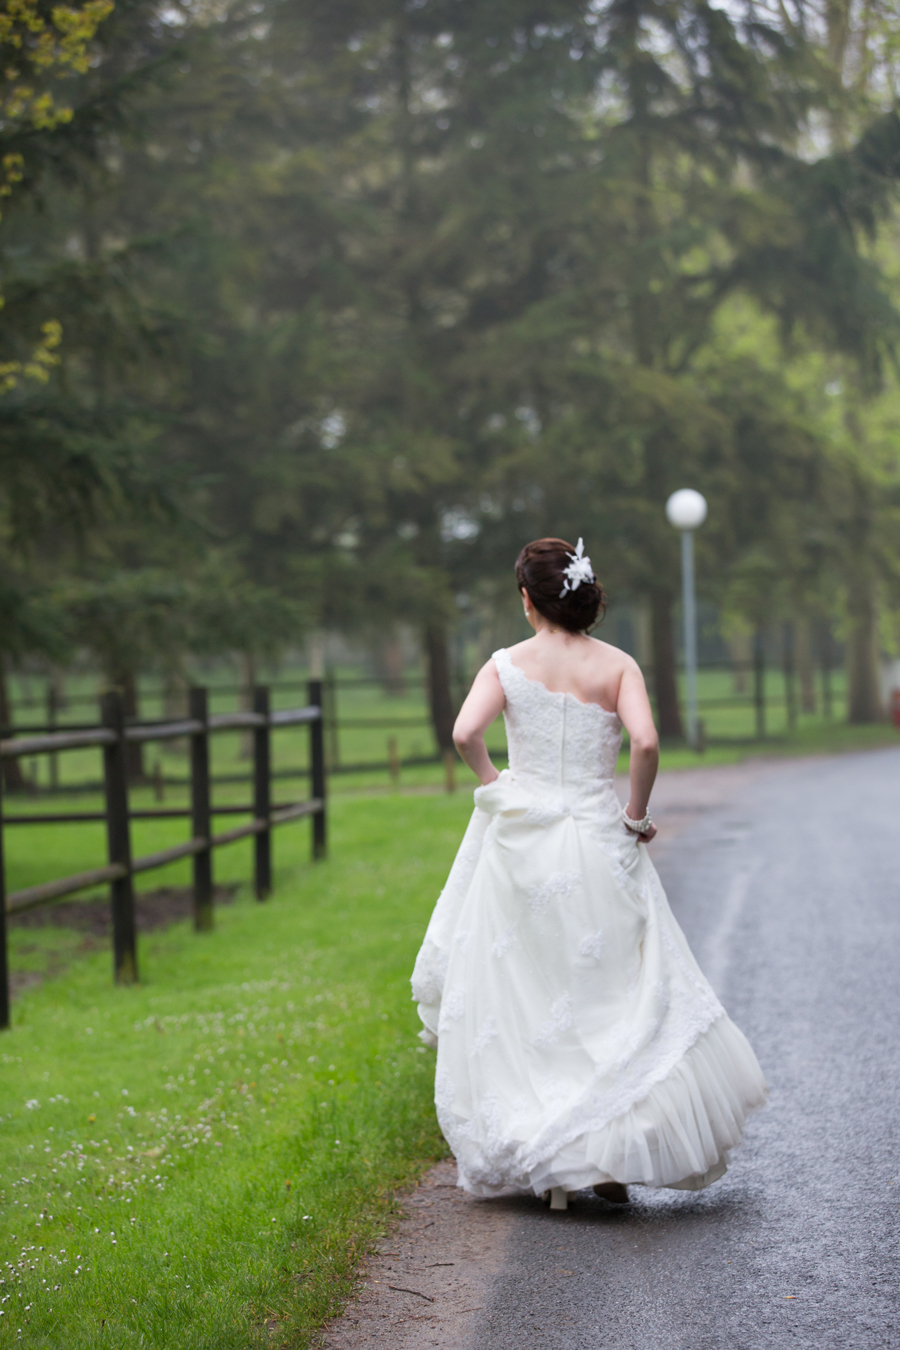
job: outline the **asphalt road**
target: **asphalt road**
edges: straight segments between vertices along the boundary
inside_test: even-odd
[[[709,810],[668,845],[658,864],[673,908],[715,989],[756,1049],[770,1085],[771,1103],[750,1121],[746,1142],[723,1180],[697,1196],[638,1191],[630,1213],[615,1213],[586,1198],[559,1217],[530,1206],[517,1214],[507,1235],[505,1261],[470,1340],[471,1350],[526,1346],[558,1350],[742,1350],[900,1347],[900,750],[793,763],[759,775],[723,806]]]
[[[725,1178],[698,1195],[633,1188],[630,1210],[614,1211],[588,1193],[577,1196],[565,1214],[551,1214],[535,1200],[477,1201],[455,1190],[453,1164],[440,1164],[409,1199],[406,1217],[373,1259],[357,1299],[325,1336],[333,1350],[697,1350],[867,1350],[900,1346],[900,766],[900,750],[690,775],[666,775],[653,799],[665,827],[653,851],[673,908],[714,987],[757,1051],[770,1085],[770,1104],[755,1116]]]

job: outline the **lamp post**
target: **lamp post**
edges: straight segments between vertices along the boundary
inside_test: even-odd
[[[686,488],[674,492],[666,502],[666,514],[669,522],[681,532],[684,637],[687,707],[687,737],[689,745],[696,750],[698,743],[697,664],[697,627],[693,540],[693,531],[705,522],[708,504],[702,494],[692,489]]]

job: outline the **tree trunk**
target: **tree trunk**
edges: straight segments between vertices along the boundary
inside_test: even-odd
[[[240,664],[241,674],[240,681],[241,689],[240,700],[242,709],[246,711],[253,711],[253,692],[257,679],[257,670],[255,654],[243,651],[240,655]],[[252,730],[241,732],[240,739],[239,758],[248,760],[253,757],[254,735]]]
[[[848,722],[857,725],[873,723],[881,720],[882,712],[877,665],[877,620],[875,599],[871,582],[867,579],[858,577],[851,579],[849,598],[849,627],[847,645],[848,679]]]
[[[49,729],[56,729],[58,722],[59,713],[66,707],[65,682],[63,671],[58,668],[53,668],[48,678],[46,693],[46,722]],[[50,785],[53,790],[59,789],[59,755],[54,752],[48,755],[48,764]]]
[[[126,722],[139,719],[139,705],[137,681],[134,671],[124,671],[118,682],[122,692]],[[141,784],[146,781],[144,766],[144,746],[140,743],[127,742],[125,749],[127,774],[129,783],[133,785]]]
[[[376,651],[376,666],[386,694],[390,696],[401,696],[405,694],[406,688],[402,643],[396,634],[389,634],[380,641]]]
[[[809,620],[801,617],[795,620],[795,659],[800,688],[800,708],[803,713],[812,714],[816,712],[815,667],[814,662],[811,626]]]
[[[752,636],[748,633],[740,633],[731,637],[728,644],[732,665],[733,688],[735,695],[742,695],[746,693],[748,685],[748,677],[752,668]]]
[[[635,658],[642,670],[652,667],[653,659],[653,647],[649,605],[642,599],[636,603],[634,608]]]
[[[188,681],[184,672],[180,665],[173,665],[166,666],[163,675],[162,704],[164,718],[174,721],[183,718],[187,715],[188,697]]]
[[[5,659],[0,656],[0,725],[3,729],[4,737],[13,734],[12,713],[9,699]],[[3,784],[6,791],[25,791],[29,787],[23,773],[21,759],[2,759]]]
[[[683,729],[678,697],[675,647],[672,617],[672,602],[670,593],[655,591],[650,596],[654,680],[659,734],[663,738],[670,739],[683,738]]]
[[[309,675],[310,680],[321,680],[325,678],[326,658],[326,636],[324,632],[318,631],[310,636],[307,644]]]
[[[162,712],[164,719],[174,721],[182,719],[187,715],[189,682],[183,667],[178,661],[165,666],[163,673],[162,696]],[[187,754],[190,742],[188,738],[178,738],[155,744],[155,762],[153,776],[158,792],[163,773],[162,764],[162,754]]]
[[[834,665],[834,645],[829,621],[823,618],[817,627],[818,631],[817,649],[821,668],[822,694],[822,704],[824,716],[829,719],[833,716],[832,672]]]
[[[452,734],[455,719],[451,692],[450,679],[449,651],[445,626],[429,625],[425,631],[425,645],[428,673],[428,685],[430,708],[435,736],[441,753],[454,749]]]

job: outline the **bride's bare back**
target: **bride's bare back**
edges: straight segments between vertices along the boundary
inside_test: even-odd
[[[604,642],[585,636],[555,629],[539,615],[529,618],[536,630],[535,636],[507,650],[510,658],[525,676],[542,684],[549,690],[568,694],[584,703],[595,703],[618,715],[629,734],[631,790],[627,814],[636,821],[644,818],[658,763],[658,739],[641,670],[630,655]],[[493,658],[480,669],[454,726],[454,741],[462,758],[485,784],[498,776],[484,742],[485,731],[505,707],[505,696]]]
[[[551,691],[566,693],[585,703],[596,703],[611,712],[617,712],[623,678],[636,669],[636,664],[626,653],[606,643],[584,635],[541,633],[508,649],[512,662],[530,679],[538,681]]]

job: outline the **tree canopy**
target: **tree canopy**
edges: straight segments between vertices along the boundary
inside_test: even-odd
[[[34,598],[58,593],[60,569],[82,589],[80,641],[102,647],[100,610],[122,598],[153,647],[272,649],[286,634],[329,625],[366,630],[404,620],[422,631],[438,743],[450,745],[449,636],[468,597],[493,603],[522,542],[539,534],[583,535],[608,586],[649,606],[658,715],[664,734],[680,734],[673,623],[678,544],[663,515],[666,496],[690,482],[711,499],[710,526],[699,540],[709,599],[754,626],[773,616],[847,614],[855,717],[876,715],[873,655],[878,624],[898,608],[897,456],[891,436],[899,323],[893,263],[900,140],[890,6],[872,7],[863,21],[833,5],[820,29],[807,10],[638,0],[458,3],[454,0],[262,0],[207,11],[130,2],[43,16],[60,53],[73,32],[71,116],[4,120],[13,176],[32,161],[3,224],[9,346],[44,323],[47,383],[7,389],[0,411],[0,483],[7,568]],[[148,659],[137,640],[122,644],[133,667]],[[159,595],[172,624],[158,631]]]

